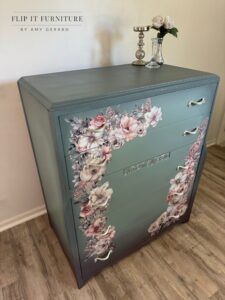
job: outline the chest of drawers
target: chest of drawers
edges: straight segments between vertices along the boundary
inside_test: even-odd
[[[24,77],[18,83],[42,186],[50,221],[75,272],[79,287],[105,266],[110,264],[145,244],[176,223],[188,221],[206,152],[205,139],[219,79],[216,75],[167,65],[155,70],[127,65]]]

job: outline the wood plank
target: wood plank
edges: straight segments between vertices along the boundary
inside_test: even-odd
[[[186,288],[190,291],[199,299],[206,299],[214,294],[218,289],[217,285],[211,280],[207,276],[199,266],[195,264],[191,259],[189,255],[183,251],[176,243],[174,246],[174,240],[168,235],[166,235],[156,243],[152,243],[151,247],[157,252],[164,261],[166,261],[177,274],[177,276],[181,277]]]
[[[186,299],[197,299],[194,294],[191,293],[185,286],[181,277],[177,276],[176,272],[174,271],[168,263],[162,260],[158,253],[151,249],[147,246],[140,251],[140,255],[143,255],[143,259],[141,263],[140,261],[141,271],[145,270],[146,273],[149,277],[152,282],[152,278],[154,278],[153,282],[155,286],[156,291],[162,289],[165,294],[166,298],[172,293],[174,294],[172,299]]]
[[[211,298],[210,296],[210,300],[224,300],[224,295],[225,295],[224,291],[217,291]]]
[[[2,288],[2,293],[3,299],[23,300],[27,299],[24,297],[23,288],[20,281],[16,281]]]
[[[0,275],[1,273],[0,280],[0,287],[2,288],[9,285],[14,283],[15,282],[19,279],[19,275],[16,266],[16,260],[14,256],[13,250],[12,237],[12,230],[8,230],[3,232],[0,234],[0,257],[2,261],[1,260],[0,267]]]

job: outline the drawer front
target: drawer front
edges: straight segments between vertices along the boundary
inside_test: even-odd
[[[152,121],[153,127],[157,124],[157,128],[168,126],[173,123],[176,122],[197,116],[201,116],[209,114],[212,104],[216,87],[216,84],[212,84],[207,86],[201,86],[197,88],[189,89],[172,93],[155,96],[151,98],[151,103],[152,107],[160,108],[162,113],[161,120],[157,122]],[[72,120],[73,118],[77,118],[81,121],[87,121],[87,119],[91,120],[100,114],[106,115],[107,107],[103,107],[95,110],[89,111],[88,110],[79,112],[75,111],[68,115],[62,115],[60,118],[60,123],[62,134],[65,155],[71,153],[75,153],[77,149],[74,145],[74,140],[72,137],[72,147],[71,144],[71,124],[65,120]],[[137,98],[138,100],[121,104],[117,106],[111,106],[112,110],[116,111],[123,115],[137,111],[148,100],[140,94]],[[79,153],[83,149],[79,149]]]
[[[160,154],[170,152],[177,148],[183,147],[192,143],[194,143],[197,138],[198,133],[194,134],[184,135],[184,131],[190,131],[196,128],[199,128],[206,117],[199,116],[180,122],[172,124],[166,127],[156,128],[150,129],[144,137],[138,137],[131,141],[124,144],[120,149],[116,149],[111,152],[111,158],[107,165],[104,175],[108,175],[117,171],[123,169],[129,168],[129,166],[134,165],[140,163]],[[83,159],[85,159],[82,155],[76,156],[73,155],[65,157],[67,167],[68,181],[68,189],[73,190],[76,183],[74,180],[74,172],[73,165],[78,164],[78,162],[81,166]]]
[[[126,255],[140,245],[147,242],[151,238],[147,230],[146,230],[149,226],[149,217],[146,217],[145,213],[145,218],[141,219],[136,222],[131,224],[127,227],[123,226],[122,231],[117,230],[116,235],[114,241],[114,247],[115,247],[113,251],[106,260],[98,261],[95,262],[93,258],[81,260],[82,273],[85,280],[88,279],[102,269],[108,265],[109,265],[115,261]],[[159,200],[162,199],[166,195],[166,191],[159,191],[153,195]],[[103,259],[107,258],[107,252],[106,254]],[[148,214],[151,216],[151,213]]]
[[[168,199],[168,192],[171,192],[171,185],[173,188],[176,175],[180,173],[177,168],[185,165],[192,152],[193,145],[188,145],[175,151],[150,159],[148,164],[143,164],[137,168],[130,168],[116,172],[106,176],[102,179],[101,184],[106,185],[108,190],[111,189],[110,198],[103,206],[99,206],[95,212],[90,214],[87,209],[83,209],[86,204],[76,203],[73,204],[73,209],[75,224],[77,231],[77,237],[82,269],[84,278],[88,278],[107,264],[149,238],[153,235],[153,229],[156,230],[154,226],[155,221],[168,210],[168,202],[172,203],[171,199]],[[105,236],[109,233],[110,239],[105,241],[105,246],[110,248],[102,256],[92,255],[98,241],[99,234],[98,231],[101,231],[100,237]],[[190,176],[193,178],[201,149],[200,140],[199,140],[196,158]],[[180,194],[181,190],[175,190]],[[169,206],[173,209],[173,203]],[[152,223],[154,229],[150,228]],[[91,198],[89,193],[89,202]]]

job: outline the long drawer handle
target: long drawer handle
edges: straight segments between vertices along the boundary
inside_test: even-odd
[[[103,236],[107,235],[110,229],[111,229],[111,225],[109,225],[105,232],[102,234],[100,235]]]
[[[178,165],[176,169],[179,171],[180,170],[187,170],[188,168],[188,166],[186,166]]]
[[[112,250],[110,250],[106,256],[107,257],[101,258],[98,257],[94,259],[96,260],[94,260],[95,262],[100,261],[104,261],[108,260],[108,259],[112,252]]]
[[[107,200],[103,203],[98,205],[100,207],[105,207],[108,203],[108,199],[105,199]]]
[[[193,135],[197,134],[198,130],[198,127],[195,127],[197,128],[193,128],[192,130],[185,130],[183,134],[185,136],[189,135]]]
[[[184,192],[178,193],[179,192],[175,192],[174,195],[176,196],[180,196],[184,195]]]
[[[205,104],[207,101],[205,98],[202,98],[196,101],[193,100],[189,101],[187,106],[190,107],[192,106]]]
[[[179,214],[178,216],[173,215],[169,217],[172,219],[179,219],[180,218]]]

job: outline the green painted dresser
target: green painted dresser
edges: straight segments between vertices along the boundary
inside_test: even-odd
[[[42,186],[50,221],[75,272],[79,287],[104,267],[121,258],[155,238],[166,229],[177,223],[188,221],[206,153],[205,138],[211,115],[219,78],[213,74],[166,65],[156,70],[128,65],[108,67],[25,77],[20,79],[18,83]]]

